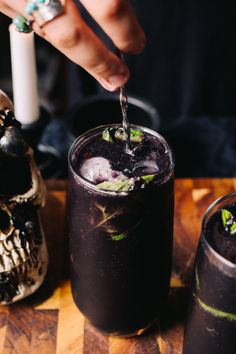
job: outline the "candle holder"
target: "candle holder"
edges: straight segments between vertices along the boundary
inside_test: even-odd
[[[48,257],[45,240],[38,213],[39,208],[43,207],[45,200],[45,186],[34,160],[33,151],[23,138],[20,128],[21,124],[15,119],[12,112],[5,105],[0,105],[0,168],[1,172],[0,177],[0,304],[6,304],[14,302],[23,298],[33,293],[42,283],[45,277],[47,271]]]
[[[41,173],[42,177],[46,179],[53,178],[60,178],[64,176],[65,164],[65,159],[60,150],[60,146],[61,142],[54,138],[57,127],[55,120],[53,121],[48,111],[41,107],[40,110],[40,116],[38,120],[32,123],[28,124],[22,124],[21,130],[24,138],[34,151],[34,155],[36,163]]]

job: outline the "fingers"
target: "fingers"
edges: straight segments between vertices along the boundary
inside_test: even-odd
[[[138,53],[144,48],[146,39],[143,31],[139,24],[129,3],[127,0],[80,0],[80,1],[90,14],[97,22],[120,50],[125,52]]]
[[[129,73],[128,69],[116,55],[108,50],[102,42],[97,37],[82,19],[73,1],[69,0],[66,3],[65,12],[64,14],[47,23],[43,26],[44,38],[46,39],[73,61],[81,66],[97,79],[105,88],[111,91],[115,90],[126,82],[129,77]]]
[[[11,18],[13,18],[18,15],[17,13],[6,5],[4,4],[5,5],[0,4],[1,5],[0,9],[0,13],[1,12],[7,16]]]
[[[19,15],[26,16],[24,9],[26,5],[26,1],[24,0],[16,0],[18,1],[12,0],[4,0],[0,1],[0,12],[4,13],[4,14],[13,19],[15,17]]]
[[[82,18],[73,0],[67,0],[65,3],[65,10],[63,14],[46,23],[41,29],[34,23],[33,28],[37,34],[43,37],[62,52],[70,59],[85,69],[100,82],[102,86],[111,91],[114,91],[127,82],[129,75],[129,71],[125,64],[113,53],[106,48],[106,47],[87,25]],[[123,0],[83,0],[82,2],[91,13],[94,18],[108,34],[119,49],[125,51],[137,52],[143,47],[145,40],[143,33],[135,18],[135,17],[127,1]],[[5,0],[5,3],[20,14],[25,14],[25,0]],[[107,3],[109,3],[108,10],[107,10]]]

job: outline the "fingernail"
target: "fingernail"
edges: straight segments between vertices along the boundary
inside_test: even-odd
[[[116,74],[116,75],[109,77],[107,81],[109,81],[107,82],[113,86],[119,87],[123,85],[127,82],[128,78],[128,76],[126,75]]]
[[[107,79],[99,78],[99,81],[102,85],[104,87],[108,90],[110,91],[114,91],[118,89],[118,88],[122,86],[127,82],[129,78],[129,74],[117,74],[112,76]]]
[[[117,86],[115,86],[111,84],[107,81],[103,79],[100,78],[99,81],[102,86],[109,91],[113,92],[117,90],[118,90],[119,87]]]

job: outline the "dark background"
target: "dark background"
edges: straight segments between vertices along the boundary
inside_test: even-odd
[[[236,102],[235,98],[236,90],[236,35],[236,5],[232,2],[222,3],[222,1],[170,1],[159,0],[139,1],[131,1],[147,36],[147,46],[143,53],[137,56],[128,55],[125,59],[129,65],[132,75],[127,87],[128,93],[148,100],[159,112],[160,122],[159,131],[171,145],[175,156],[177,177],[224,177],[236,175],[235,161],[236,151]],[[53,123],[50,127],[49,134],[53,131],[54,143],[60,152],[61,159],[65,162],[69,143],[62,135],[61,125],[69,121],[71,109],[75,104],[82,104],[86,98],[98,93],[109,95],[82,69],[69,61],[43,40],[36,38],[36,44],[40,100],[52,116]],[[11,75],[8,30],[9,21],[1,15],[0,24],[1,50],[0,55],[0,87],[11,95]],[[102,39],[112,48],[111,44],[104,34],[89,17],[81,7],[82,14]],[[102,117],[89,117],[94,126],[102,123]],[[78,117],[83,128],[84,117]],[[58,140],[64,143],[57,147]],[[49,138],[43,140],[48,142]]]

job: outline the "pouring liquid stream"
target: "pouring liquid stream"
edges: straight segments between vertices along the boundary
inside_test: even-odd
[[[125,146],[126,153],[131,154],[132,154],[132,150],[130,140],[130,124],[128,118],[127,111],[128,113],[128,100],[124,85],[120,89],[120,93],[119,97],[120,99],[120,103],[122,115],[122,124],[125,138],[126,144],[126,148]]]
[[[122,115],[122,123],[124,134],[125,139],[126,143],[125,152],[128,154],[133,155],[132,149],[130,141],[130,124],[128,118],[128,113],[127,115],[128,109],[128,100],[126,90],[124,85],[120,87],[120,91],[119,96],[121,109]],[[116,47],[116,52],[119,57],[122,61],[124,61],[124,57],[122,52],[117,48]]]

